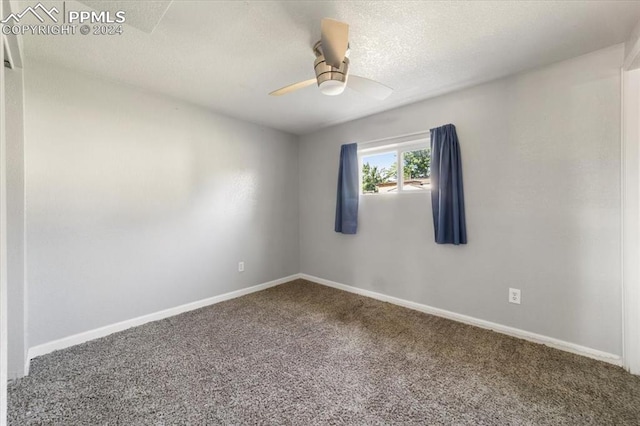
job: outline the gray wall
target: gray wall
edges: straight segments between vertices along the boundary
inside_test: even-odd
[[[26,135],[26,219],[29,311],[28,322],[29,342],[32,346],[102,326],[298,273],[298,144],[295,136],[222,116],[188,104],[126,86],[31,61],[25,67]],[[246,262],[246,272],[237,273],[237,261]]]
[[[24,228],[25,216],[24,152],[23,91],[23,73],[20,68],[5,70],[6,137],[7,149],[7,236],[8,286],[7,290],[8,310],[8,375],[10,379],[23,376],[26,358],[25,313],[24,258],[25,248],[24,244],[25,236]]]
[[[554,65],[326,129],[302,137],[300,148],[300,272],[533,332],[615,354],[621,354],[621,330],[620,75],[624,47],[620,45]],[[360,142],[426,130],[447,123],[455,123],[461,143],[469,242],[468,246],[441,246],[434,244],[430,200],[427,194],[361,196],[359,233],[353,237],[334,233],[333,228],[339,148],[341,143]],[[507,303],[508,286],[522,289],[522,305]]]
[[[624,292],[623,296],[624,304],[623,310],[624,314],[624,355],[625,367],[635,374],[640,374],[640,201],[640,67],[639,69],[625,70],[623,74],[623,147],[624,153],[623,176],[624,180],[623,191],[623,270]],[[634,62],[633,58],[627,58],[626,63]]]
[[[5,117],[6,113],[5,102],[5,96],[0,96],[0,424],[6,422],[7,404],[7,370],[8,364],[7,359],[8,355],[7,346],[8,335],[7,318],[7,258],[6,251],[7,247],[6,204],[6,170],[7,166],[6,149],[6,132]],[[4,66],[0,66],[0,88],[4,93],[5,87],[5,70]],[[4,49],[0,49],[0,58],[4,64]],[[0,0],[0,10],[3,10],[3,0]]]

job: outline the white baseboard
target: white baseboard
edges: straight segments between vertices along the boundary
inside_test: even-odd
[[[306,274],[298,274],[300,278],[319,284],[379,300],[429,314],[497,332],[575,354],[584,356],[619,366],[622,366],[622,358],[617,355],[582,346],[550,337],[499,324],[488,321],[410,301],[355,287],[335,282]]]
[[[29,348],[28,353],[28,359],[25,365],[25,376],[29,373],[30,360],[36,357],[102,337],[150,322],[159,320],[242,296],[282,284],[297,279],[304,279],[319,284],[375,299],[429,314],[490,330],[550,347],[602,361],[619,366],[623,364],[620,356],[542,335],[487,321],[391,296],[339,283],[302,273],[292,275],[276,280],[179,306],[77,334]]]
[[[295,274],[290,276],[231,292],[164,310],[91,330],[66,337],[29,348],[28,353],[28,359],[25,365],[25,374],[28,374],[29,368],[29,361],[33,358],[76,345],[150,322],[159,320],[218,303],[263,290],[300,278],[300,274]]]

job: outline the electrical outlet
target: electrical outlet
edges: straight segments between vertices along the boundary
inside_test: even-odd
[[[245,268],[244,261],[240,261],[238,264],[238,272],[244,272]]]
[[[519,304],[521,303],[521,290],[519,289],[509,288],[509,297],[508,299],[510,303]]]

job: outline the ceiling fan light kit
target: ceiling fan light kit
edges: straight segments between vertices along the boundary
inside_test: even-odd
[[[348,41],[348,34],[349,26],[345,23],[326,18],[321,21],[321,40],[315,44],[313,50],[315,55],[314,68],[316,78],[296,83],[271,92],[270,95],[275,96],[284,95],[311,85],[315,82],[323,95],[335,96],[342,94],[346,87],[380,100],[387,98],[394,91],[385,85],[363,77],[349,75],[349,58],[350,49]]]

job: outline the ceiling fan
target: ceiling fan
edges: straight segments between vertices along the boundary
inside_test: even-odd
[[[316,56],[314,63],[316,78],[303,81],[273,91],[268,95],[277,96],[284,95],[309,86],[316,83],[323,94],[333,96],[343,93],[344,89],[348,87],[356,91],[380,100],[387,98],[394,90],[378,82],[362,77],[349,74],[349,57],[350,49],[348,41],[349,26],[345,23],[326,18],[321,21],[321,40],[316,43],[313,49]]]

